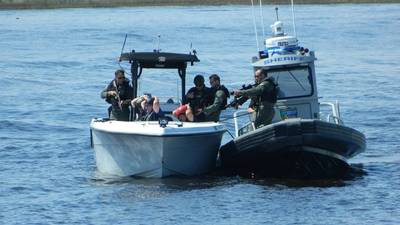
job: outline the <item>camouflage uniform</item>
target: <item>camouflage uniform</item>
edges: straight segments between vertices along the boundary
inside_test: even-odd
[[[253,102],[252,108],[256,111],[252,114],[253,120],[256,128],[270,124],[274,116],[274,108],[275,102],[271,99],[271,95],[273,95],[276,87],[272,80],[265,78],[261,83],[254,87],[250,89],[246,90],[240,90],[238,95],[248,98],[252,98]]]
[[[130,112],[129,105],[130,107],[130,102],[132,99],[133,90],[129,83],[129,79],[125,79],[124,83],[122,85],[118,85],[118,82],[114,80],[110,82],[110,83],[101,93],[101,98],[105,99],[111,106],[109,109],[109,115],[110,119],[113,119],[121,121],[129,121]],[[108,91],[115,91],[120,94],[119,95],[121,102],[121,109],[120,107],[117,98],[110,96],[106,95]]]
[[[226,87],[222,85],[217,88],[218,89],[213,89],[214,93],[214,99],[213,103],[205,108],[204,108],[203,112],[205,116],[205,120],[207,121],[211,121],[218,122],[220,118],[220,114],[227,104],[227,99],[229,96],[229,92]]]

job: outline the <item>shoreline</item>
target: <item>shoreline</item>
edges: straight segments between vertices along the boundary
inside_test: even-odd
[[[68,8],[94,8],[117,7],[132,7],[155,6],[186,6],[207,5],[211,6],[226,5],[250,5],[252,1],[246,0],[189,0],[183,1],[185,0],[118,0],[114,1],[108,0],[41,0],[34,1],[26,0],[0,0],[0,9],[45,9]],[[400,3],[400,0],[328,0],[297,0],[294,4],[356,4],[369,3],[373,4],[394,3]],[[290,4],[290,0],[264,0],[263,5],[283,4],[285,5]],[[254,4],[259,3],[256,0]]]

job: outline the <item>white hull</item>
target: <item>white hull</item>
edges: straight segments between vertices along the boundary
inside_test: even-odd
[[[192,176],[206,173],[214,169],[216,162],[217,154],[225,128],[221,125],[216,123],[185,123],[180,127],[173,123],[168,124],[166,128],[161,128],[157,122],[124,122],[114,121],[100,122],[92,121],[91,125],[92,139],[97,168],[101,173],[120,176],[159,177],[164,177],[172,175],[179,175]]]

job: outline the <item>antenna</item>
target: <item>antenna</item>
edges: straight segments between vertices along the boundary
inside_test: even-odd
[[[294,2],[295,1],[291,0],[292,17],[293,25],[294,36],[297,38],[296,30],[295,21],[294,6]]]
[[[258,36],[257,31],[257,27],[255,17],[254,6],[254,2],[255,1],[251,0],[252,7],[253,21],[254,28],[255,32],[256,42],[258,52],[260,51],[259,48]]]
[[[122,55],[126,42],[128,33],[127,35],[126,33],[125,37],[121,51],[121,55]]]
[[[276,21],[279,21],[278,11],[278,7],[275,8],[276,14]]]
[[[118,59],[118,64],[121,69],[125,71],[126,70],[122,67],[121,62],[121,60],[122,62],[121,57],[123,53],[124,48],[126,43],[128,33],[127,35],[126,33],[125,37],[122,47],[121,51],[120,56]],[[132,75],[130,73],[126,72],[124,72],[128,75]]]
[[[260,15],[261,19],[262,33],[263,36],[261,37],[265,38],[264,22],[263,16],[262,5],[262,0],[259,0]]]

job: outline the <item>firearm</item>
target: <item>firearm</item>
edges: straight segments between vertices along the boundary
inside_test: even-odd
[[[119,95],[119,92],[117,92],[116,99],[118,102],[118,106],[122,112],[122,102]]]
[[[115,87],[117,94],[115,97],[115,100],[117,100],[118,106],[122,112],[122,102],[119,95],[119,93],[120,95],[119,90],[116,84],[115,79],[113,82],[113,86]]]
[[[235,107],[235,109],[238,105],[242,105],[244,103],[248,100],[248,97],[240,96],[242,97],[234,97],[234,99],[224,108]],[[240,90],[245,90],[250,89],[257,86],[257,84],[250,84],[246,85],[244,84]],[[234,95],[234,91],[230,92],[231,95]]]

